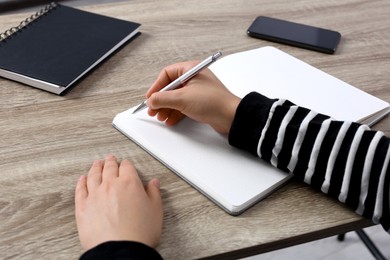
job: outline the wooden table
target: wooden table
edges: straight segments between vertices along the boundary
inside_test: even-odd
[[[31,259],[76,259],[82,252],[78,239],[74,216],[74,188],[79,175],[87,173],[93,159],[102,159],[109,153],[115,154],[119,159],[128,158],[132,160],[145,181],[155,176],[161,180],[163,201],[165,206],[164,231],[158,250],[165,259],[219,258],[237,258],[269,251],[329,236],[370,225],[370,221],[363,219],[342,205],[305,185],[293,181],[238,217],[230,216],[113,128],[111,122],[115,114],[137,104],[144,99],[144,94],[164,66],[176,62],[194,59],[202,59],[217,51],[227,54],[268,45],[275,46],[353,85],[389,102],[390,94],[387,90],[390,80],[390,40],[390,1],[327,1],[247,0],[243,1],[225,0],[163,1],[133,0],[128,2],[84,7],[86,10],[142,23],[142,35],[121,50],[90,74],[65,96],[58,96],[4,79],[0,80],[0,258]],[[266,15],[341,31],[343,37],[336,55],[328,55],[246,37],[246,30],[257,15]],[[16,24],[27,14],[15,14],[0,17],[0,32]],[[374,127],[390,134],[390,118],[386,118]]]

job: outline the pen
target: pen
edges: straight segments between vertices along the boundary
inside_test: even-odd
[[[160,92],[171,90],[173,90],[179,87],[196,75],[202,70],[206,68],[218,59],[223,54],[220,52],[217,53],[207,58],[194,67],[172,82],[165,87],[160,90]],[[138,112],[142,110],[147,107],[147,100],[146,100],[138,106],[133,112],[133,114]]]

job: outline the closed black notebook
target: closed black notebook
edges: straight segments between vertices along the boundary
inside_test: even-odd
[[[100,15],[54,3],[49,5],[24,21],[19,26],[10,29],[0,36],[0,76],[57,94],[60,94],[72,85],[94,67],[137,34],[138,34],[140,24]]]

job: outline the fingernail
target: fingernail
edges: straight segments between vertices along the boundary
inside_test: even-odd
[[[99,160],[94,160],[93,163],[93,165],[98,165],[102,162]]]
[[[160,181],[158,179],[154,179],[153,182],[154,185],[159,189],[160,189]]]

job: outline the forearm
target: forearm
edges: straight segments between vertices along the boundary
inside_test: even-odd
[[[380,132],[372,131],[366,126],[355,123],[335,121],[325,116],[282,100],[271,100],[257,93],[252,93],[243,99],[238,108],[229,136],[229,142],[234,146],[249,151],[282,170],[293,173],[298,178],[327,194],[347,204],[359,214],[371,219],[376,223],[380,223],[389,231],[389,190],[390,176],[388,172],[389,152],[389,139]]]

